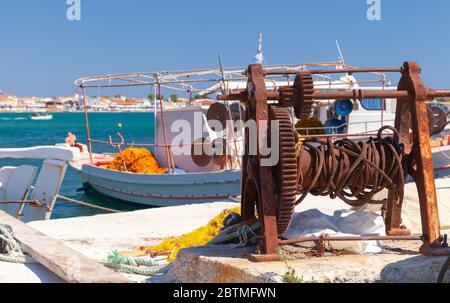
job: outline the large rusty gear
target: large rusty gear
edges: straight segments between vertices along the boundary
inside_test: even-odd
[[[278,165],[273,167],[273,173],[275,185],[275,192],[277,201],[276,205],[277,213],[277,224],[279,236],[289,227],[294,212],[296,196],[298,189],[297,183],[298,177],[298,168],[296,151],[295,147],[296,143],[296,137],[294,128],[290,119],[289,112],[284,108],[276,106],[270,107],[269,116],[272,121],[279,121],[279,144],[280,148],[279,155],[279,161]]]

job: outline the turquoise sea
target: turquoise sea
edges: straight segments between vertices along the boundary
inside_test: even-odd
[[[53,145],[57,143],[63,143],[69,131],[76,134],[79,142],[86,143],[86,133],[83,113],[54,113],[52,121],[33,121],[28,119],[29,113],[0,113],[0,148],[23,147],[28,147],[40,145]],[[120,139],[116,135],[119,131],[125,138],[127,142],[150,143],[154,142],[154,119],[152,113],[89,113],[89,119],[92,139],[108,141],[108,136],[112,135],[116,142]],[[62,195],[121,210],[134,210],[142,207],[138,205],[133,205],[99,196],[88,196],[78,190],[81,186],[80,178],[77,171],[69,167],[67,171],[61,191]],[[57,201],[52,218],[63,218],[98,214],[102,212],[62,201]],[[29,160],[0,159],[0,167],[7,165],[14,166],[25,164],[40,166],[41,161]],[[103,152],[116,152],[112,147],[100,145],[93,145],[94,151]]]

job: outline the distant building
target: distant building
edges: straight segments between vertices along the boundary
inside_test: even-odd
[[[1,94],[0,97],[0,108],[4,110],[7,109],[13,108],[17,108],[19,105],[19,99],[16,97],[12,95],[8,94]]]

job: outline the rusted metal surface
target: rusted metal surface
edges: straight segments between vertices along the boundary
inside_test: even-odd
[[[338,198],[351,206],[358,207],[368,204],[382,204],[384,201],[374,201],[374,196],[385,188],[389,189],[396,199],[403,200],[403,189],[405,181],[405,175],[403,167],[403,149],[396,139],[396,132],[391,137],[383,137],[382,134],[385,129],[391,129],[386,127],[379,131],[378,136],[367,141],[356,142],[346,139],[333,142],[330,138],[326,141],[311,139],[297,143],[297,158],[299,170],[298,181],[298,193],[302,195],[297,204],[301,203],[309,193],[318,196],[329,196],[333,199]]]
[[[367,90],[362,89],[358,90],[336,91],[328,90],[330,91],[321,91],[315,90],[312,96],[313,100],[326,100],[347,99],[358,100],[379,98],[388,99],[398,99],[411,97],[409,92],[405,90],[392,91],[380,90]],[[267,100],[280,100],[282,97],[286,98],[291,97],[294,93],[294,89],[281,87],[280,90],[283,91],[283,96],[279,91],[275,92],[267,92]],[[218,100],[238,100],[245,101],[246,97],[246,91],[236,91],[232,94],[219,96]],[[450,90],[427,90],[426,97],[428,99],[450,97]]]
[[[247,89],[220,96],[220,100],[240,100],[246,107],[245,120],[255,120],[258,126],[271,125],[271,121],[278,121],[281,125],[279,133],[280,161],[278,165],[271,167],[261,165],[262,155],[260,149],[263,140],[270,137],[269,129],[264,133],[258,133],[258,155],[249,155],[251,141],[247,129],[245,136],[245,153],[243,157],[242,194],[242,213],[244,221],[255,219],[256,212],[262,224],[263,241],[260,254],[251,257],[256,261],[272,261],[277,259],[276,253],[279,244],[295,243],[291,241],[279,242],[278,237],[290,224],[295,202],[299,203],[309,194],[337,197],[354,206],[381,202],[373,200],[374,195],[384,189],[388,189],[388,197],[385,209],[386,231],[389,237],[360,237],[332,238],[336,241],[381,239],[392,240],[423,240],[421,252],[428,255],[445,255],[450,253],[441,237],[429,137],[430,131],[426,103],[430,99],[437,97],[450,97],[450,90],[433,90],[426,87],[421,80],[419,66],[413,62],[405,62],[401,68],[382,68],[338,70],[264,71],[261,65],[250,65],[246,74],[248,78]],[[309,117],[313,102],[320,100],[350,99],[360,101],[369,98],[394,98],[398,99],[395,126],[391,134],[384,134],[385,127],[379,131],[376,137],[364,142],[357,142],[346,139],[335,141],[330,137],[321,138],[312,136],[299,141],[286,111],[281,107],[292,107],[299,118]],[[402,76],[397,90],[314,90],[311,74],[401,72]],[[401,215],[404,185],[407,173],[413,177],[418,189],[422,223],[423,236],[410,236],[410,231],[401,224]],[[283,87],[271,92],[266,91],[264,75],[282,75],[296,74],[296,80],[292,86]],[[302,195],[299,201],[292,200],[296,194]],[[318,239],[309,238],[305,240],[313,241]]]
[[[242,192],[243,218],[244,221],[253,219],[256,205],[259,218],[262,224],[262,229],[264,230],[263,237],[262,249],[265,255],[271,256],[271,259],[276,259],[278,245],[276,240],[278,237],[276,211],[274,185],[275,185],[271,167],[262,166],[261,162],[264,158],[261,152],[261,148],[264,144],[267,134],[258,132],[257,137],[257,155],[250,155],[244,158],[243,169],[248,171],[248,176],[244,179]],[[248,93],[247,112],[246,117],[255,120],[259,130],[269,120],[269,111],[267,103],[267,95],[262,66],[255,63],[255,65],[250,65],[247,73],[248,79]],[[248,132],[246,138],[248,143]]]
[[[287,240],[279,240],[279,245],[288,245],[319,241],[323,242],[336,241],[336,242],[341,241],[423,241],[423,235],[401,236],[338,236],[323,235],[319,236],[300,237],[295,239]]]
[[[440,248],[441,242],[440,225],[434,176],[431,147],[429,137],[429,127],[427,111],[425,102],[430,98],[426,95],[430,92],[423,83],[419,75],[421,71],[420,67],[416,63],[410,62],[406,62],[403,66],[403,70],[402,77],[398,86],[398,90],[407,90],[409,93],[409,97],[403,100],[408,107],[411,113],[411,126],[413,137],[413,141],[412,148],[408,165],[408,172],[414,179],[418,190],[421,214],[422,228],[425,239],[421,252],[427,253],[431,249]],[[397,112],[397,116],[402,114]],[[400,120],[396,118],[396,123]],[[396,127],[401,127],[401,125],[396,125]],[[398,220],[398,216],[394,220]]]
[[[331,74],[350,73],[348,74],[357,73],[375,73],[396,72],[400,72],[403,70],[400,68],[350,68],[346,69],[335,69],[315,70],[311,71],[311,74]],[[297,74],[298,72],[299,71],[292,70],[288,70],[286,71],[270,71],[263,73],[266,75],[276,75]]]
[[[293,107],[295,111],[296,116],[300,119],[306,119],[310,117],[312,108],[314,101],[313,95],[314,93],[314,86],[312,76],[310,72],[304,71],[296,74],[296,78],[293,87],[283,87],[278,90],[279,96],[279,105],[287,107]]]
[[[274,178],[276,188],[280,190],[276,190],[277,226],[278,234],[282,234],[289,226],[295,207],[295,203],[298,187],[297,189],[298,169],[297,156],[295,147],[297,138],[296,138],[294,129],[287,110],[281,107],[274,106],[269,109],[271,121],[278,121],[279,125],[279,132],[280,157],[278,165],[271,171]]]
[[[224,130],[226,127],[227,122],[230,118],[230,114],[227,107],[223,104],[217,102],[212,105],[209,108],[206,115],[208,121],[217,121],[221,123],[222,129],[218,130],[220,131]]]

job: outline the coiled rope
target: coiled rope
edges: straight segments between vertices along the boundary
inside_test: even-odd
[[[64,201],[87,207],[90,208],[108,212],[115,213],[121,213],[122,211],[117,210],[105,207],[100,206],[83,201],[82,201],[64,196],[60,194],[58,194],[58,198]]]
[[[391,189],[396,199],[402,199],[405,180],[405,171],[403,158],[404,152],[404,146],[399,143],[397,131],[389,125],[380,129],[376,138],[371,138],[366,142],[355,142],[348,139],[339,140],[333,143],[330,137],[327,141],[310,140],[301,142],[296,145],[299,171],[300,172],[305,164],[302,160],[303,153],[308,152],[311,157],[312,165],[308,174],[308,184],[304,184],[306,179],[304,175],[299,173],[299,190],[301,197],[296,203],[301,203],[309,193],[316,196],[329,196],[333,199],[338,197],[351,206],[361,206],[367,204],[381,204],[383,201],[373,201],[374,195],[386,188]],[[382,137],[383,132],[388,129],[393,132],[394,136]]]
[[[115,269],[121,272],[127,273],[147,276],[151,276],[162,273],[166,272],[168,268],[167,264],[163,265],[156,262],[147,257],[130,257],[121,255],[118,251],[115,251],[107,257],[107,261],[105,262],[105,266]]]
[[[218,235],[208,242],[207,245],[218,245],[235,240],[235,239],[239,239],[239,244],[235,245],[237,247],[243,247],[247,245],[249,239],[248,237],[249,235],[259,239],[259,236],[256,235],[255,231],[261,227],[260,221],[257,221],[256,223],[236,226],[232,226],[224,230]]]
[[[3,241],[4,248],[5,254],[0,254],[0,261],[12,263],[20,263],[22,264],[35,263],[35,261],[28,257],[23,253],[21,248],[13,236],[12,231],[10,227],[4,225],[0,225],[0,241]]]

